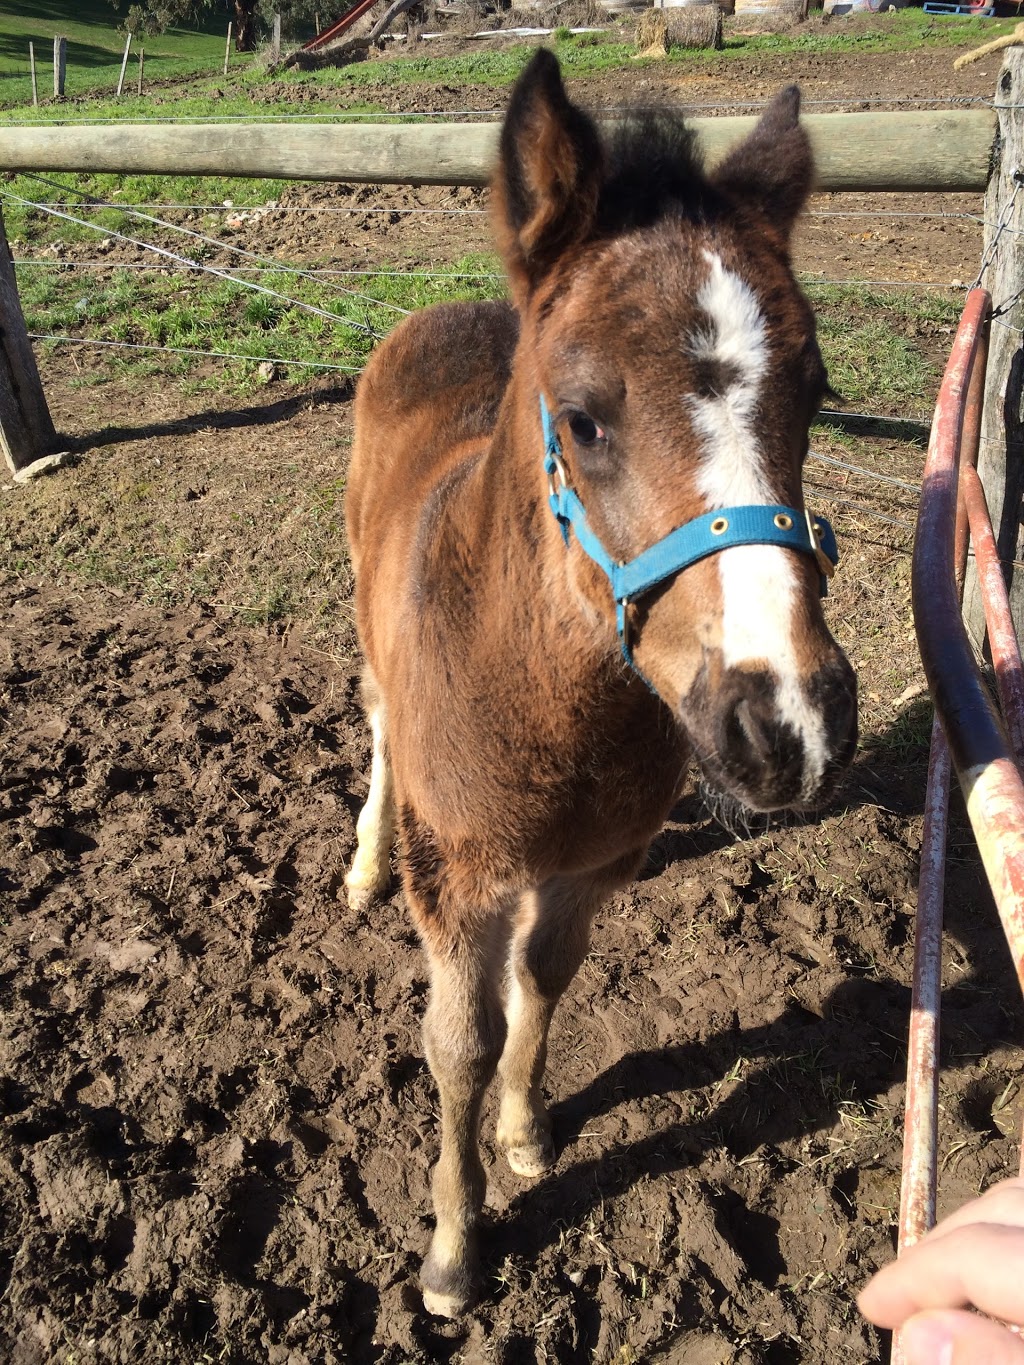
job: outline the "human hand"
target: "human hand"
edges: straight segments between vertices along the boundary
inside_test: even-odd
[[[942,1221],[904,1255],[878,1272],[859,1294],[857,1302],[862,1313],[879,1327],[900,1329],[907,1365],[1024,1365],[1024,1338],[1010,1328],[1024,1323],[1024,1176],[1002,1181]],[[987,1317],[965,1310],[974,1308]]]

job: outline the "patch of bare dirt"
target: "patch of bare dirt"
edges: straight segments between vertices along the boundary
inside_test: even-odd
[[[900,1113],[923,762],[920,705],[876,693],[866,749],[841,802],[819,823],[733,840],[689,797],[652,848],[648,871],[600,915],[593,949],[559,1015],[549,1073],[560,1161],[553,1175],[526,1188],[491,1155],[485,1299],[471,1320],[447,1326],[423,1315],[413,1288],[431,1217],[427,1173],[438,1149],[434,1098],[417,1037],[425,990],[423,964],[398,896],[366,915],[352,915],[337,893],[365,783],[366,747],[352,663],[309,648],[297,631],[252,632],[205,608],[161,611],[97,590],[7,579],[0,682],[3,698],[0,983],[1,1342],[14,1365],[71,1360],[383,1361],[780,1361],[875,1360],[880,1344],[851,1308],[854,1288],[891,1253],[899,1180]],[[944,1209],[1012,1167],[1021,1069],[1020,1001],[979,871],[961,827],[947,939],[942,1144]],[[864,590],[863,564],[850,566],[850,594]]]

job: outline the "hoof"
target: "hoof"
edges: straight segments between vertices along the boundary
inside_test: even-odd
[[[376,888],[356,887],[346,884],[346,898],[349,908],[356,912],[362,912],[369,908],[379,897],[379,893]]]
[[[383,899],[390,884],[390,876],[383,880],[375,878],[368,880],[351,872],[345,878],[345,889],[348,906],[354,911],[361,912]]]
[[[538,1178],[551,1170],[555,1163],[554,1145],[549,1137],[541,1142],[523,1146],[511,1146],[506,1149],[506,1157],[511,1168],[518,1175],[528,1178]]]
[[[443,1243],[438,1254],[438,1236],[434,1233],[434,1243],[427,1254],[419,1280],[423,1291],[423,1308],[437,1317],[460,1317],[477,1302],[477,1284],[470,1268],[475,1261],[471,1238],[452,1254],[453,1249]]]
[[[423,1304],[426,1312],[434,1316],[452,1319],[464,1315],[472,1306],[474,1299],[458,1295],[448,1294],[432,1291],[424,1287],[422,1293]]]

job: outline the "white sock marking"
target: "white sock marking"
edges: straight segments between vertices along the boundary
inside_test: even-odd
[[[375,708],[369,718],[373,741],[373,750],[370,784],[366,802],[357,820],[357,847],[352,866],[345,879],[349,892],[367,897],[381,893],[387,886],[390,875],[390,855],[395,833],[395,815],[391,772],[384,740],[384,727],[380,708]]]

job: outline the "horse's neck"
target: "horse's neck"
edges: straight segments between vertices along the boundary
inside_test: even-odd
[[[416,698],[417,723],[431,736],[431,772],[423,774],[422,791],[434,789],[446,764],[462,764],[467,733],[492,769],[510,783],[524,781],[525,763],[538,790],[561,786],[573,773],[581,784],[605,777],[617,791],[630,786],[624,777],[640,763],[648,775],[658,820],[676,787],[683,759],[681,735],[668,723],[665,709],[639,677],[625,669],[611,622],[584,600],[575,583],[572,560],[580,551],[567,547],[548,504],[534,395],[508,393],[488,448],[463,464],[432,519],[423,588],[408,627],[417,633],[420,648],[411,652],[408,696]]]
[[[465,503],[457,512],[477,529],[474,555],[481,567],[478,626],[487,636],[486,645],[528,663],[532,677],[554,696],[580,687],[607,693],[621,673],[617,651],[607,625],[577,591],[571,571],[570,553],[548,503],[543,468],[544,453],[537,420],[538,398],[515,377],[503,404],[489,449],[467,485]]]

